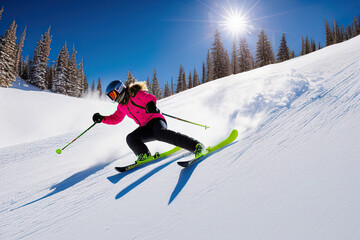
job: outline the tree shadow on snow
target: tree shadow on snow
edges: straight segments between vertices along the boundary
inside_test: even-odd
[[[77,184],[85,179],[91,175],[103,169],[107,166],[113,162],[107,162],[109,163],[104,163],[98,164],[85,170],[84,170],[73,175],[61,182],[57,184],[52,186],[49,190],[53,190],[53,191],[42,197],[38,199],[11,210],[12,211],[29,205],[49,197],[65,190]]]
[[[177,157],[170,161],[163,164],[152,170],[131,184],[125,188],[116,195],[115,199],[120,199],[132,190],[157,173],[174,162],[184,157],[184,155],[180,155],[182,156]],[[161,159],[154,161],[135,169],[119,174],[112,176],[114,178],[118,175],[122,175],[116,178],[120,180],[127,175],[135,171],[148,166],[157,162],[164,160],[165,159]]]

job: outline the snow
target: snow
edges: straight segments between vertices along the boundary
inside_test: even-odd
[[[187,169],[180,168],[175,161],[190,159],[193,155],[183,150],[168,158],[126,173],[117,174],[113,167],[133,162],[134,158],[125,141],[126,135],[137,127],[129,118],[117,126],[97,125],[57,156],[55,150],[64,146],[92,124],[92,113],[112,114],[116,106],[108,102],[74,98],[26,87],[0,89],[0,180],[0,239],[335,239],[360,239],[360,233],[360,187],[360,152],[359,148],[360,140],[360,36],[347,41],[292,60],[220,79],[159,101],[158,106],[163,112],[211,126],[208,130],[168,118],[169,128],[193,136],[208,145],[216,143],[236,128],[241,132],[236,142]],[[152,152],[167,150],[172,147],[166,144],[150,143]]]

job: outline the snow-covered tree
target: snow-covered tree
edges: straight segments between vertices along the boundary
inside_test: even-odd
[[[80,85],[80,95],[78,96],[81,96],[85,94],[86,92],[87,94],[88,88],[89,87],[88,84],[86,77],[86,76],[83,69],[83,58],[82,58],[80,63],[79,68],[77,72],[78,72],[78,78]]]
[[[127,79],[124,84],[127,86],[129,86],[134,83],[135,83],[135,79],[132,75],[130,71],[131,70],[128,70],[128,74]]]
[[[15,67],[15,71],[18,76],[20,76],[21,72],[21,68],[20,68],[22,63],[22,59],[21,55],[22,53],[22,47],[23,49],[26,33],[26,31],[27,27],[26,26],[23,32],[19,42],[16,46],[16,54]]]
[[[25,80],[27,81],[29,78],[29,56],[26,56],[25,60],[24,61],[21,65],[21,70],[20,77]]]
[[[161,99],[161,91],[158,80],[156,74],[156,68],[154,71],[152,82],[152,88],[153,94],[157,99]]]
[[[277,56],[277,61],[280,62],[285,61],[290,59],[290,52],[286,41],[285,34],[283,33],[280,44]]]
[[[16,32],[17,26],[14,20],[8,29],[5,33],[5,35],[1,37],[0,42],[0,86],[3,87],[8,87],[12,85],[12,82],[16,80],[15,64],[16,56]]]
[[[49,65],[51,66],[47,66],[47,70],[45,76],[45,81],[46,89],[52,89],[53,80],[55,75],[55,69],[54,65]]]
[[[269,64],[274,63],[274,55],[270,41],[268,39],[267,35],[265,34],[263,29],[262,29],[259,35],[259,38],[257,43],[256,58],[256,65],[257,67],[261,67]]]
[[[69,88],[68,65],[69,67],[69,53],[67,48],[67,44],[65,41],[65,43],[59,54],[57,59],[55,72],[55,76],[53,80],[52,91],[57,93],[66,94]]]
[[[253,57],[250,51],[247,41],[245,37],[241,38],[240,37],[239,54],[239,71],[242,72],[250,70],[254,68],[253,59]]]
[[[41,89],[42,90],[46,89],[45,78],[45,76],[47,68],[48,57],[50,53],[50,45],[52,36],[50,36],[50,28],[49,26],[48,30],[42,37],[37,44],[30,67],[30,76],[29,83]]]
[[[76,51],[74,46],[73,44],[72,52],[68,67],[68,77],[69,87],[66,94],[70,96],[77,97],[81,96],[81,87],[82,83],[80,79],[78,79],[78,72],[76,56]]]

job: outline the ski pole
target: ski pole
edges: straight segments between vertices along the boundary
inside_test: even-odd
[[[72,143],[74,142],[79,138],[85,133],[89,130],[94,126],[95,126],[96,123],[93,124],[87,129],[77,137],[69,143],[64,147],[61,149],[57,149],[56,152],[57,154],[61,154],[62,150],[63,150],[67,147]]]
[[[183,119],[173,116],[163,113],[161,113],[165,116],[170,117],[175,119],[178,120],[186,122],[192,124],[206,128],[204,129],[206,130],[207,128],[211,128],[209,126],[203,125],[196,123]]]

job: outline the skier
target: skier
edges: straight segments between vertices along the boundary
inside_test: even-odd
[[[113,101],[118,103],[117,109],[114,114],[107,116],[103,116],[96,112],[93,116],[93,121],[97,123],[103,123],[113,125],[120,123],[126,115],[127,116],[135,121],[139,126],[139,127],[127,136],[126,140],[128,145],[137,157],[137,163],[147,159],[151,154],[145,143],[156,140],[164,142],[186,149],[191,152],[195,153],[195,157],[201,156],[205,151],[204,145],[198,141],[190,137],[180,133],[168,130],[166,121],[164,117],[156,106],[156,97],[146,92],[148,90],[145,82],[137,82],[129,86],[125,86],[120,80],[114,80],[106,87],[106,95]]]

